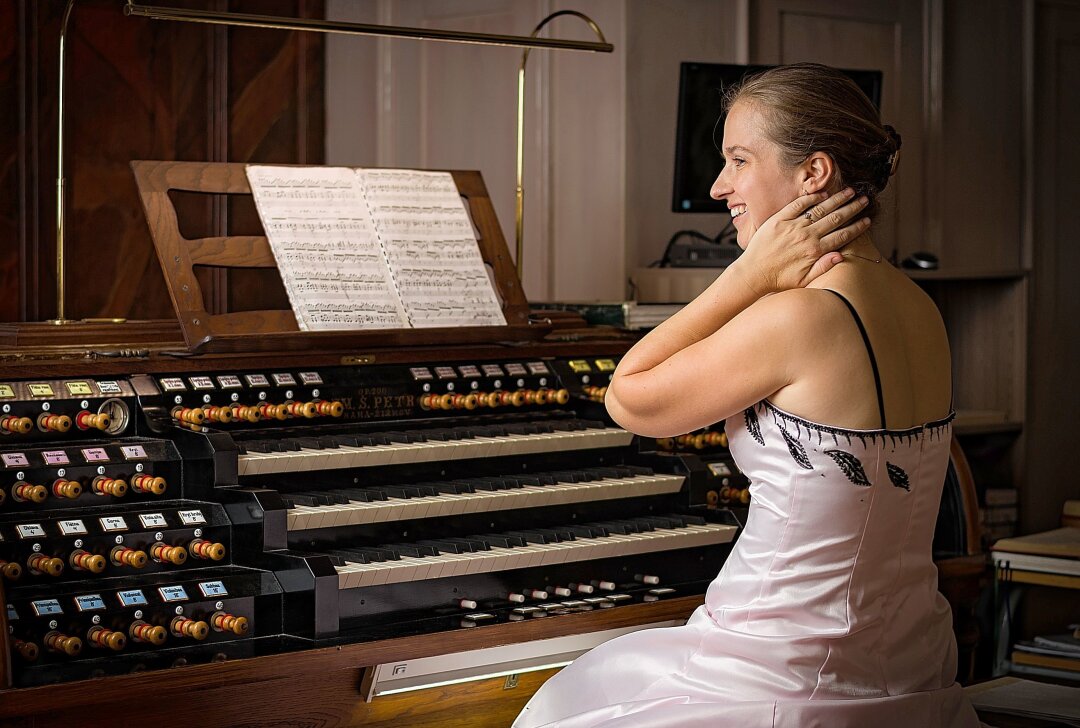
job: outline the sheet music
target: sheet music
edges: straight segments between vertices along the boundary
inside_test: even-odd
[[[247,174],[258,211],[300,329],[310,331],[381,328],[406,328],[409,324],[365,202],[355,171],[349,168],[257,166],[248,165]]]
[[[450,173],[384,169],[361,169],[357,172],[399,294],[412,326],[423,327],[505,325],[506,321],[485,267],[472,225],[454,181]]]

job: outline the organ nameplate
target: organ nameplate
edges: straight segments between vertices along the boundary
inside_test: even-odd
[[[317,372],[299,372],[300,382],[305,385],[321,385],[323,382],[321,375]]]
[[[66,465],[70,463],[67,453],[62,450],[57,451],[42,451],[41,454],[45,463],[48,465]]]
[[[614,371],[616,367],[614,360],[610,359],[598,359],[594,361],[598,371],[607,372]]]
[[[411,367],[409,370],[414,381],[429,380],[433,379],[433,376],[429,369],[425,367]]]
[[[727,463],[722,461],[720,462],[713,462],[708,464],[708,467],[712,474],[716,476],[729,476],[733,473]]]
[[[106,452],[103,448],[88,448],[80,450],[86,462],[107,462],[109,458]]]
[[[185,511],[179,511],[178,513],[184,525],[206,524],[206,519],[201,510],[187,510]]]
[[[24,453],[3,453],[0,457],[5,467],[25,467],[29,465],[27,458]]]
[[[501,367],[496,364],[485,364],[480,366],[484,375],[488,377],[500,377],[505,376]]]
[[[453,367],[447,366],[438,366],[433,368],[436,375],[440,380],[445,379],[456,379],[458,375],[457,374]]]
[[[81,612],[99,610],[103,610],[106,608],[105,603],[100,594],[79,595],[75,599],[77,609]]]
[[[45,537],[46,533],[40,523],[31,523],[29,524],[18,524],[16,527],[17,532],[22,539],[41,537]]]
[[[477,378],[481,376],[479,369],[474,365],[463,365],[458,367],[462,377],[469,378]]]
[[[508,376],[523,376],[528,373],[526,368],[521,363],[508,363],[504,366]]]
[[[83,381],[77,381],[73,382],[65,382],[65,385],[71,396],[90,396],[93,394],[93,390],[87,382]]]
[[[571,360],[567,363],[574,373],[584,373],[591,372],[592,370],[591,366],[587,360]]]
[[[123,531],[128,529],[125,519],[121,516],[112,516],[108,517],[102,517],[98,519],[102,527],[106,532]]]
[[[7,617],[9,621],[17,620],[19,618],[17,612],[12,604],[7,604]]]
[[[12,386],[7,384],[0,384],[0,398],[14,398],[15,394]]]
[[[165,392],[186,391],[186,386],[181,378],[162,378],[160,381],[161,386]]]
[[[40,617],[54,615],[62,615],[63,611],[58,600],[54,599],[46,599],[31,602],[31,606],[36,616]]]
[[[221,389],[238,389],[243,387],[239,377],[235,375],[223,375],[217,377],[218,384]]]
[[[551,374],[547,366],[544,362],[528,362],[527,365],[531,374],[536,375],[542,375]]]
[[[98,381],[97,383],[98,389],[101,394],[121,394],[122,392],[119,382],[110,380],[108,381]]]
[[[250,374],[246,375],[243,375],[249,387],[262,387],[269,386],[269,380],[265,375],[259,374]]]
[[[121,452],[126,460],[143,459],[147,457],[145,450],[142,445],[132,445],[128,446],[121,446]]]
[[[146,597],[141,590],[137,589],[118,592],[117,596],[122,605],[126,607],[140,606],[144,606],[148,604]]]
[[[184,588],[179,585],[175,586],[167,586],[158,588],[159,593],[164,602],[168,602],[185,601],[189,599]]]
[[[32,396],[54,396],[54,392],[50,384],[44,383],[31,383],[27,385]]]
[[[139,517],[141,524],[145,528],[167,527],[167,522],[162,513],[151,513],[147,514],[140,514]]]
[[[211,377],[205,376],[191,376],[189,380],[193,389],[198,390],[212,390],[215,388]]]
[[[87,534],[87,530],[83,521],[79,519],[74,519],[70,520],[64,520],[57,523],[62,534],[66,536],[75,535],[83,535]]]
[[[275,385],[280,387],[287,386],[296,386],[296,381],[291,373],[273,373],[272,377]]]
[[[219,581],[212,581],[210,582],[202,582],[198,584],[198,586],[204,597],[227,596],[228,594],[223,582]]]

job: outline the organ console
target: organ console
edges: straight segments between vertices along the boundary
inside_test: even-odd
[[[519,285],[501,288],[510,322],[503,331],[435,330],[324,336],[241,330],[233,339],[201,321],[219,343],[200,338],[151,346],[143,358],[113,358],[49,347],[0,356],[0,583],[3,592],[0,724],[82,725],[111,720],[211,725],[303,722],[313,713],[332,714],[331,724],[369,724],[377,673],[401,679],[411,661],[469,655],[472,678],[550,665],[549,642],[564,656],[601,636],[687,618],[739,534],[739,522],[730,510],[706,503],[710,471],[693,455],[660,452],[608,420],[601,395],[629,342],[614,335],[540,341],[545,329],[522,322]],[[482,250],[499,278],[511,270],[479,180],[455,173],[483,233]],[[472,655],[493,646],[517,651],[508,663]],[[232,165],[203,165],[204,177],[236,177]],[[530,694],[522,689],[508,704],[522,705]],[[432,683],[460,673],[440,668]],[[153,690],[155,701],[131,700]]]

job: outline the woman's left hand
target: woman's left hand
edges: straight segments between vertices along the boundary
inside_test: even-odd
[[[799,197],[770,217],[754,234],[744,252],[734,263],[747,283],[759,297],[772,293],[805,286],[844,259],[836,251],[866,231],[871,224],[867,217],[850,222],[865,209],[866,197],[852,199],[855,193],[849,188],[829,197],[825,191]]]

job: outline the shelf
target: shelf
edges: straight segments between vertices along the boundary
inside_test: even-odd
[[[954,432],[958,435],[987,434],[1019,432],[1022,430],[1022,422],[1010,420],[1006,411],[1002,410],[990,410],[957,408],[953,427]]]
[[[1023,279],[1029,275],[1029,271],[1022,269],[1003,269],[991,270],[952,268],[947,269],[927,270],[899,268],[912,279],[918,281],[963,281]]]

